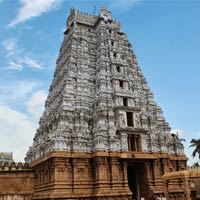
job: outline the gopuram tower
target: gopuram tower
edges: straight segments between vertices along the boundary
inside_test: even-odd
[[[148,198],[153,194],[164,195],[166,188],[161,176],[166,172],[182,170],[186,168],[186,158],[183,151],[183,145],[177,135],[171,134],[169,125],[163,116],[162,110],[156,103],[138,64],[131,45],[126,36],[120,29],[120,23],[114,20],[110,12],[103,7],[97,17],[71,9],[67,22],[67,29],[64,34],[64,39],[60,51],[54,76],[45,105],[45,110],[41,118],[35,135],[33,144],[27,153],[26,160],[35,171],[35,190],[33,199],[111,199],[122,200],[131,199],[132,195]]]

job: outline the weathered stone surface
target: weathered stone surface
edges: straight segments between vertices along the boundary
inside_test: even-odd
[[[165,182],[166,188],[166,194],[167,198],[171,199],[180,198],[178,199],[192,200],[196,200],[197,198],[198,193],[195,193],[199,190],[198,185],[200,178],[200,168],[197,168],[194,167],[190,168],[186,169],[188,170],[169,172],[171,173],[165,173],[162,178]],[[181,188],[184,192],[180,192]],[[196,185],[197,187],[194,186]]]
[[[4,163],[0,162],[0,200],[31,200],[34,192],[35,180],[34,172],[33,171],[29,166],[26,162],[26,164],[18,163],[14,163],[14,162],[10,164],[8,162]]]
[[[79,12],[71,8],[71,14],[67,21],[67,29],[60,51],[54,76],[45,105],[45,111],[40,120],[40,126],[37,131],[35,136],[33,145],[28,151],[26,161],[31,162],[45,156],[54,151],[77,152],[93,152],[100,150],[126,152],[130,150],[128,144],[128,136],[134,134],[138,136],[139,140],[141,152],[157,152],[168,153],[176,155],[183,155],[183,145],[177,136],[170,133],[170,128],[163,116],[161,108],[154,102],[153,95],[146,82],[137,63],[136,57],[126,36],[120,29],[120,23],[113,20],[110,12],[102,8],[98,17]]]
[[[153,94],[149,88],[140,68],[137,63],[136,57],[126,36],[120,29],[120,23],[114,20],[110,12],[102,7],[99,16],[94,16],[71,9],[71,13],[67,21],[67,29],[65,33],[52,83],[49,91],[49,95],[46,101],[44,113],[40,120],[40,125],[35,135],[33,145],[27,153],[26,161],[35,169],[36,181],[34,199],[84,198],[88,199],[95,198],[107,199],[111,198],[122,199],[130,199],[132,195],[148,197],[153,194],[163,195],[166,188],[161,177],[166,172],[185,169],[186,165],[186,158],[183,151],[183,146],[178,136],[171,134],[169,126],[164,117],[161,109],[154,101]]]
[[[172,196],[170,200],[175,200],[177,193],[184,200],[184,189],[176,179],[173,183],[175,190],[168,195],[167,184],[161,177],[167,172],[186,170],[186,158],[183,151],[183,145],[177,135],[171,134],[171,130],[163,115],[161,108],[154,101],[153,94],[149,88],[140,68],[137,63],[136,57],[126,36],[120,29],[120,23],[114,20],[110,12],[102,7],[99,16],[89,15],[72,9],[67,21],[67,28],[60,51],[54,76],[45,105],[45,110],[40,120],[40,125],[36,132],[33,143],[27,153],[26,160],[34,172],[35,178],[31,182],[31,186],[26,189],[31,191],[34,183],[34,191],[32,199],[62,199],[109,200],[113,199],[120,200],[127,200],[132,199],[132,195],[148,198],[154,195],[165,195]],[[17,167],[4,165],[0,166],[6,178],[6,169],[11,177],[11,171]],[[9,193],[9,188],[7,195],[18,195],[17,191]],[[31,177],[25,178],[25,174],[22,174],[26,181]]]

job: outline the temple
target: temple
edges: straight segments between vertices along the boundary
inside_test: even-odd
[[[195,194],[185,189],[185,182],[176,179],[168,178],[170,173],[186,170],[186,158],[183,145],[177,134],[172,134],[169,125],[163,116],[163,112],[154,100],[153,95],[139,67],[132,47],[125,34],[121,30],[120,23],[114,20],[111,14],[106,8],[102,8],[98,16],[91,15],[72,9],[67,20],[66,29],[58,58],[53,80],[49,90],[49,94],[45,103],[45,110],[39,122],[39,127],[36,132],[32,145],[29,149],[25,159],[33,173],[29,178],[33,184],[31,189],[26,191],[26,199],[40,200],[45,199],[57,199],[62,200],[66,199],[103,200],[129,200],[135,197],[142,197],[147,199],[153,196],[166,197],[171,200],[179,199],[183,200],[191,198]],[[29,169],[21,167],[26,171]]]
[[[13,157],[13,156],[12,152],[0,152],[0,162],[3,162],[1,163],[6,162],[10,163],[14,162]]]

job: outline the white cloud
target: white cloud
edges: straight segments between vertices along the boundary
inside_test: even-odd
[[[18,64],[22,64],[21,65],[23,64],[28,67],[34,69],[34,68],[37,69],[42,69],[41,63],[40,65],[36,60],[32,59],[34,58],[26,57],[22,57],[24,58],[21,57],[19,58],[18,59]]]
[[[19,47],[17,38],[10,38],[8,39],[3,41],[2,45],[6,52],[6,57],[8,61],[8,63],[5,69],[14,70],[18,70],[18,71],[22,70],[26,67],[33,69],[38,69],[36,70],[42,69],[42,66],[36,59],[32,58],[28,55],[29,53],[22,48]]]
[[[3,40],[3,45],[6,50],[9,51],[13,51],[15,49],[16,45],[16,40],[12,38],[9,39],[4,41]]]
[[[26,67],[33,69],[42,69],[42,65],[32,58],[28,57],[19,57],[15,58],[15,61],[12,60],[8,61],[8,65],[4,68],[7,69],[14,70],[18,70],[18,71],[22,70]]]
[[[15,110],[8,106],[4,105],[0,105],[0,128],[1,126],[0,136],[1,140],[0,151],[4,151],[13,152],[14,154],[14,159],[17,161],[22,161],[25,156],[25,152],[28,150],[28,146],[30,146],[32,142],[32,139],[36,129],[37,125],[32,119],[28,117],[28,115],[21,113]]]
[[[4,151],[13,152],[15,161],[23,161],[25,154],[28,150],[29,147],[32,143],[33,138],[35,133],[38,126],[39,117],[41,116],[44,109],[44,104],[47,94],[43,90],[39,90],[35,91],[39,84],[35,82],[27,81],[19,81],[7,86],[0,86],[0,128],[1,126],[0,135],[0,151]],[[12,102],[18,102],[20,101],[22,105],[21,109],[17,110],[11,106]]]
[[[142,0],[111,0],[110,5],[111,8],[113,9],[124,10],[128,10],[133,6],[137,4],[137,3],[141,1]]]
[[[20,4],[22,5],[15,19],[10,22],[7,27],[12,27],[19,23],[24,22],[27,20],[31,19],[33,17],[37,17],[49,11],[58,7],[58,5],[63,1],[61,0],[33,0],[19,0]]]
[[[36,89],[39,85],[39,84],[33,81],[23,80],[25,81],[20,81],[14,82],[14,81],[8,85],[0,86],[0,102],[7,102],[11,100],[12,101],[17,100],[21,100],[27,98],[27,96],[31,94],[35,88]]]
[[[6,57],[9,57],[15,54],[16,54],[17,48],[17,39],[15,38],[10,38],[8,39],[3,41],[2,45],[7,52]]]
[[[9,61],[8,66],[5,68],[13,70],[18,70],[19,71],[23,69],[23,65],[22,65],[18,63],[12,62],[14,61]]]
[[[34,119],[38,120],[41,116],[41,115],[44,110],[44,103],[47,97],[47,94],[42,90],[40,90],[36,92],[32,94],[32,95],[26,103],[27,109],[29,113]]]

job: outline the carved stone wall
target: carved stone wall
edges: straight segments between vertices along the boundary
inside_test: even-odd
[[[35,170],[36,182],[35,186],[35,190],[33,199],[51,199],[74,198],[82,198],[86,199],[99,198],[107,199],[111,198],[122,199],[130,199],[132,194],[128,186],[127,178],[127,174],[126,167],[127,163],[120,160],[119,154],[110,155],[106,152],[100,152],[97,154],[92,155],[87,153],[75,153],[71,154],[64,152],[54,152],[48,156],[48,159],[43,159],[31,164]]]
[[[200,177],[200,168],[196,168],[191,167],[193,168],[188,168],[184,170],[176,171],[168,173],[165,173],[162,178],[165,184],[165,189],[166,197],[171,200],[177,199],[184,200],[194,200],[198,199],[198,189],[196,186],[198,185]]]
[[[8,162],[4,163],[0,162],[0,200],[31,200],[34,192],[35,179],[33,169],[29,168],[28,164],[17,163],[13,163],[9,164]]]
[[[152,194],[163,195],[166,191],[166,186],[162,179],[163,174],[172,171],[185,169],[187,159],[184,154],[182,142],[177,135],[171,134],[171,130],[163,115],[161,108],[155,103],[152,93],[139,67],[132,47],[125,34],[121,31],[120,23],[114,20],[110,12],[103,7],[98,16],[89,15],[72,9],[67,21],[67,27],[61,47],[53,79],[45,105],[45,110],[40,120],[32,145],[27,153],[26,161],[30,164],[35,173],[35,189],[33,199],[107,199],[127,200],[132,198],[132,194],[149,198]],[[183,189],[178,192],[184,193]]]
[[[183,155],[183,146],[180,139],[175,135],[170,133],[170,128],[163,116],[162,110],[155,102],[152,94],[138,64],[132,46],[125,35],[120,28],[120,23],[114,20],[110,12],[102,7],[99,16],[89,15],[85,13],[81,13],[75,9],[71,9],[71,13],[67,21],[67,27],[61,47],[54,76],[45,105],[45,110],[43,115],[40,120],[40,125],[35,135],[33,145],[27,153],[26,161],[31,162],[49,154],[54,151],[77,152],[94,152],[99,150],[118,151],[129,151],[128,146],[128,136],[134,134],[140,137],[141,149],[144,152],[158,152]]]

